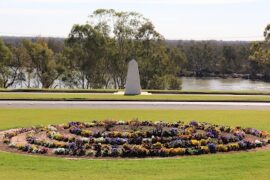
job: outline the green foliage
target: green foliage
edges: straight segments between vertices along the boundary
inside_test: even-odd
[[[106,49],[107,40],[99,30],[88,24],[84,25],[74,25],[72,29],[68,39],[66,41],[66,48],[63,53],[63,54],[66,59],[66,64],[68,68],[68,73],[64,77],[66,82],[75,83],[79,80],[82,88],[102,88],[102,84],[106,84],[107,79],[106,78],[106,74],[105,70],[107,69],[106,62],[103,61],[106,56]]]
[[[44,40],[40,39],[35,43],[28,40],[25,40],[23,43],[24,46],[31,59],[31,61],[28,65],[29,68],[32,69],[31,71],[35,72],[39,79],[39,80],[44,88],[48,88],[52,86],[54,82],[60,75],[64,70],[63,69],[63,68],[58,61],[57,57],[53,52],[50,48],[49,50],[47,43]]]
[[[73,72],[69,73],[64,77],[67,82],[72,78],[71,73],[76,75],[76,71],[82,77],[76,78],[81,80],[82,88],[106,88],[111,81],[115,88],[124,88],[128,61],[134,58],[138,61],[141,78],[141,84],[142,88],[161,89],[169,89],[173,88],[180,89],[181,84],[176,77],[180,70],[180,67],[185,57],[178,48],[171,49],[166,47],[164,39],[155,29],[152,23],[140,14],[133,12],[120,12],[110,9],[97,9],[90,17],[89,23],[84,25],[74,25],[66,42],[67,49],[63,52],[69,62],[70,66]]]
[[[266,41],[270,41],[270,24],[268,24],[265,29],[264,34],[264,35]]]
[[[105,89],[110,88],[119,89],[123,89],[125,85],[128,60],[129,61],[134,58],[138,61],[141,81],[141,87],[144,89],[172,89],[176,90],[181,89],[181,83],[178,76],[217,77],[240,77],[265,80],[270,80],[270,25],[267,25],[264,32],[265,41],[252,43],[244,42],[195,41],[166,41],[162,35],[156,30],[152,22],[139,13],[118,11],[111,9],[98,9],[89,16],[89,21],[85,24],[75,24],[72,28],[69,35],[65,42],[54,38],[50,38],[26,40],[21,43],[14,43],[5,45],[0,39],[0,87],[5,88],[21,85],[29,88],[36,87],[53,88],[57,87],[78,88],[86,89],[101,88]]]
[[[8,79],[9,76],[12,75],[9,67],[12,66],[12,54],[10,50],[4,43],[2,39],[0,39],[0,87],[5,88],[7,87]]]
[[[225,74],[234,74],[232,73],[246,74],[250,73],[250,66],[249,61],[247,61],[249,53],[249,43],[243,43],[211,41],[189,41],[185,42],[179,41],[178,44],[178,48],[182,49],[186,56],[187,60],[182,71],[184,75],[190,76],[190,75],[199,77],[216,76],[221,76]]]
[[[263,42],[254,42],[251,47],[251,51],[250,60],[251,60],[259,64],[265,65],[268,66],[270,65],[270,24],[268,24],[265,29],[264,33],[265,41]]]

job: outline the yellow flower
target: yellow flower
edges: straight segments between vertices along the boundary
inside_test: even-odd
[[[192,145],[197,146],[199,145],[199,141],[194,139],[192,139],[191,142]]]

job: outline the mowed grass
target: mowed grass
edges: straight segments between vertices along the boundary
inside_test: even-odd
[[[95,93],[97,94],[91,93],[0,93],[0,99],[5,100],[19,99],[24,100],[122,100],[145,101],[225,101],[234,102],[232,101],[239,102],[270,102],[270,95],[229,95],[207,94],[163,94],[141,95],[122,95]]]
[[[130,159],[116,160],[88,160],[84,159],[78,160],[71,160],[59,158],[23,155],[15,154],[4,152],[0,152],[0,179],[100,179],[270,179],[270,151],[259,151],[257,152],[246,152],[227,154],[221,154],[183,157],[171,159],[144,159],[134,160]],[[270,131],[270,111],[225,110],[200,110],[132,110],[99,110],[77,109],[0,109],[0,130],[18,127],[26,127],[34,125],[38,125],[57,124],[75,120],[82,121],[86,121],[108,119],[114,119],[129,120],[134,118],[138,118],[142,120],[158,120],[175,121],[179,120],[186,121],[195,120],[234,126],[240,125],[244,127],[253,127],[265,130]]]

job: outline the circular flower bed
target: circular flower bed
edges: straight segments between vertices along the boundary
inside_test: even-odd
[[[67,124],[57,125],[51,125],[44,127],[39,127],[25,128],[9,131],[4,134],[1,142],[7,150],[21,151],[30,153],[54,155],[71,156],[100,157],[166,157],[173,156],[196,155],[221,152],[225,152],[247,150],[261,147],[270,144],[270,135],[267,131],[262,131],[252,128],[230,127],[192,121],[186,125],[182,122],[171,123],[133,120],[128,122],[120,121],[104,120],[106,121],[94,121],[90,123],[76,122],[71,122]]]

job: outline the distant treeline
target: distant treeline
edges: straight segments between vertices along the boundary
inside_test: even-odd
[[[270,73],[269,26],[266,27],[265,34],[266,40],[261,42],[231,41],[197,41],[165,40],[162,35],[156,31],[153,24],[141,15],[135,12],[120,12],[110,9],[97,9],[90,17],[91,23],[73,26],[67,39],[60,38],[28,37],[2,37],[3,41],[0,38],[0,87],[7,88],[20,84],[25,87],[38,87],[49,88],[60,87],[89,89],[94,88],[124,88],[128,61],[134,58],[138,61],[141,78],[141,84],[143,89],[181,89],[181,85],[180,76],[213,77],[238,77],[263,80],[270,80]]]

